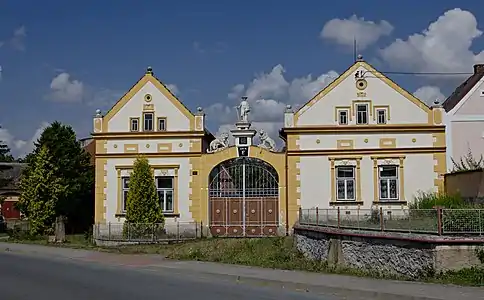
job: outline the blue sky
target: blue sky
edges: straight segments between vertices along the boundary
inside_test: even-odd
[[[204,107],[208,114],[209,129],[215,133],[232,123],[236,113],[231,110],[242,94],[248,94],[259,113],[254,113],[254,123],[274,134],[280,125],[283,107],[287,104],[295,106],[305,102],[318,90],[325,86],[353,62],[351,41],[356,35],[364,58],[382,71],[429,72],[472,72],[472,64],[484,61],[484,38],[480,29],[484,29],[484,12],[477,1],[406,1],[402,2],[373,0],[363,1],[225,1],[220,0],[202,1],[124,1],[51,1],[17,0],[1,2],[0,11],[0,62],[1,70],[0,93],[1,108],[0,113],[0,140],[7,140],[16,156],[31,149],[31,143],[45,123],[58,120],[72,125],[80,137],[88,136],[92,125],[92,116],[97,107],[105,111],[142,76],[147,66],[152,66],[157,77],[170,86],[188,107],[194,111],[198,105]],[[420,91],[417,95],[426,101],[447,96],[461,79],[450,76],[427,77],[391,74],[392,79],[411,92]]]

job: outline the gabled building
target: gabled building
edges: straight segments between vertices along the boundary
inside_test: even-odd
[[[473,74],[459,86],[455,90],[442,104],[445,110],[445,115],[444,120],[446,127],[447,167],[449,172],[453,170],[454,164],[453,160],[458,163],[463,158],[471,151],[474,157],[478,160],[484,153],[484,64],[475,64]]]
[[[167,224],[177,221],[198,222],[213,236],[266,236],[289,233],[298,216],[299,209],[315,207],[326,208],[372,208],[376,207],[395,208],[406,207],[417,191],[437,191],[442,189],[446,163],[445,131],[442,106],[429,107],[363,61],[359,60],[295,113],[289,106],[284,115],[284,126],[279,133],[286,143],[283,151],[276,151],[274,140],[263,131],[250,126],[248,99],[243,98],[238,108],[239,119],[232,131],[233,141],[226,132],[216,139],[205,127],[205,116],[201,107],[193,114],[154,75],[150,67],[144,75],[105,115],[97,111],[93,125],[96,179],[95,220],[96,224],[124,223],[129,180],[135,158],[141,154],[147,157],[152,168],[156,186]],[[258,145],[253,144],[258,133],[261,141]]]
[[[439,191],[443,189],[443,175],[446,171],[445,127],[443,123],[443,110],[441,106],[429,107],[418,99],[364,61],[360,58],[356,63],[299,109],[295,112],[288,111],[285,115],[284,127],[281,131],[281,137],[287,141],[288,183],[289,199],[297,199],[298,207],[307,208],[315,207],[324,208],[363,208],[368,209],[377,207],[392,208],[406,207],[418,191]]]

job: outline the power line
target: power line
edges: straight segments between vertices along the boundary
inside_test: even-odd
[[[475,73],[463,72],[407,72],[387,71],[379,71],[380,73],[387,74],[406,75],[433,75],[446,76],[465,75],[472,75]]]

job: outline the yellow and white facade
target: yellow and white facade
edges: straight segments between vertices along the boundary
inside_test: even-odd
[[[287,141],[288,181],[289,198],[296,199],[297,207],[308,208],[357,208],[368,209],[377,207],[392,208],[406,207],[418,191],[441,191],[443,187],[443,175],[446,171],[445,127],[442,122],[443,107],[429,107],[362,60],[359,60],[328,86],[295,112],[288,110],[285,115],[284,127],[281,131],[281,137]]]
[[[361,59],[296,112],[288,108],[284,115],[284,126],[280,135],[286,142],[286,151],[276,151],[252,144],[252,138],[257,132],[248,126],[236,134],[248,134],[249,139],[236,138],[236,143],[207,153],[211,142],[221,142],[205,129],[205,117],[202,109],[192,114],[153,74],[149,67],[144,75],[104,116],[99,110],[93,120],[93,137],[96,145],[95,162],[95,223],[124,223],[126,188],[136,157],[141,154],[147,157],[153,169],[158,192],[163,200],[163,209],[167,223],[177,220],[201,222],[211,227],[212,232],[220,232],[215,222],[223,222],[224,235],[240,235],[239,227],[248,236],[252,232],[268,235],[289,230],[297,220],[299,208],[322,208],[351,207],[372,208],[376,206],[405,207],[417,191],[442,190],[446,164],[445,127],[442,123],[442,108],[428,106],[398,86]],[[220,195],[223,191],[214,189],[211,172],[219,165],[242,156],[264,163],[273,168],[272,174],[278,181],[270,187],[276,190],[268,197],[250,198],[247,185],[221,200]],[[253,169],[270,168],[253,165]],[[265,226],[270,218],[272,226]],[[223,178],[230,176],[220,173]],[[218,199],[217,206],[212,202]]]
[[[152,71],[149,67],[146,73],[103,117],[99,112],[94,119],[94,128],[93,135],[96,144],[95,167],[95,223],[122,222],[125,214],[124,205],[124,182],[128,180],[136,157],[141,154],[147,157],[154,171],[154,176],[171,179],[160,182],[160,192],[166,193],[167,201],[164,205],[166,219],[177,218],[183,220],[191,220],[199,211],[198,203],[200,196],[199,182],[194,177],[200,164],[201,154],[213,137],[210,133],[205,130],[203,113],[193,114],[154,76]]]

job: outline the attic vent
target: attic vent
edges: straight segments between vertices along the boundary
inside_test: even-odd
[[[480,90],[480,97],[484,97],[484,90]]]

